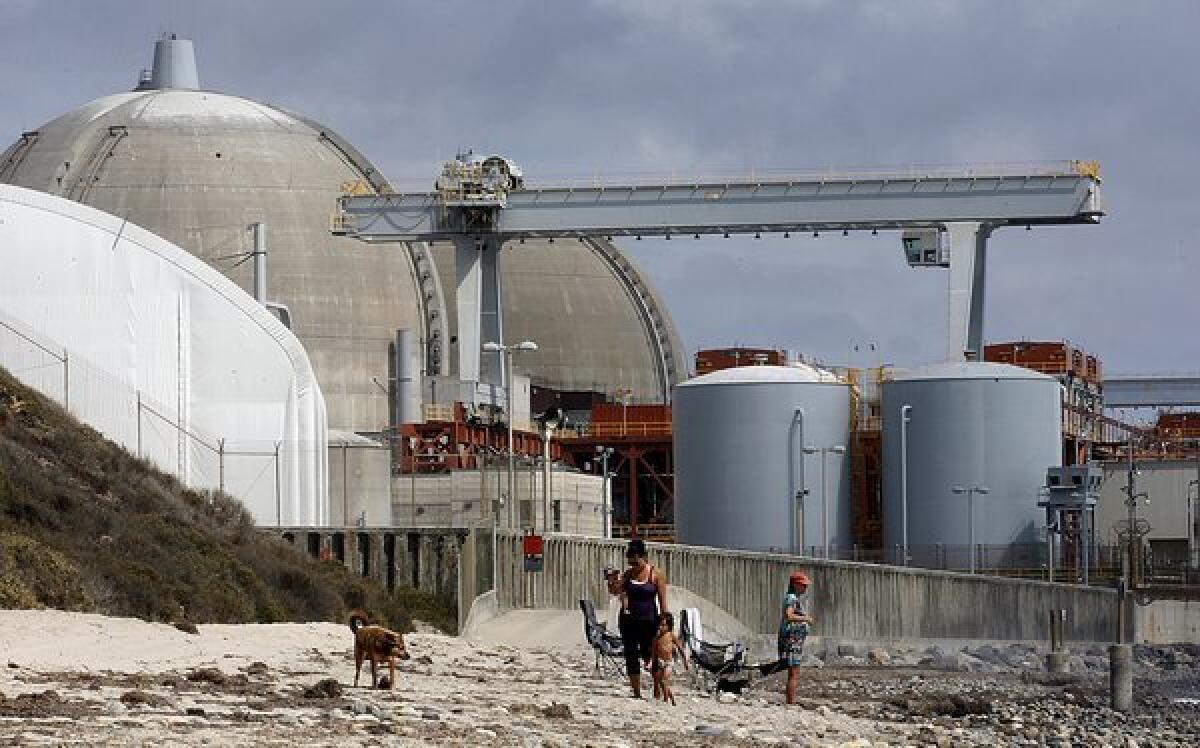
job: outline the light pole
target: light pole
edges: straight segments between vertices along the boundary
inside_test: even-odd
[[[902,565],[906,567],[909,563],[908,530],[908,456],[907,445],[908,425],[911,420],[912,406],[907,404],[900,407],[901,419],[901,433],[900,437],[901,451],[901,511],[902,533]]]
[[[976,573],[975,544],[974,502],[973,499],[975,494],[986,495],[990,492],[986,486],[973,485],[968,487],[958,486],[951,487],[952,492],[956,494],[967,494],[968,500],[969,549],[970,561],[969,567],[971,575]]]
[[[417,479],[416,475],[417,471],[417,453],[418,439],[415,437],[409,437],[409,443],[411,460],[410,469],[411,482],[410,487],[410,527],[415,527]],[[343,516],[347,524],[348,524],[348,517]]]
[[[842,445],[824,447],[804,446],[804,454],[821,454],[822,509],[822,534],[823,558],[828,559],[830,554],[829,539],[828,506],[828,498],[826,464],[826,457],[828,453],[845,454],[846,448]]]
[[[510,346],[493,341],[485,342],[482,347],[484,352],[503,353],[504,365],[501,375],[506,389],[506,405],[508,468],[508,495],[510,527],[516,527],[518,518],[513,516],[517,503],[515,499],[515,492],[513,434],[513,408],[512,365],[514,353],[518,351],[537,351],[538,347],[535,342],[527,340]]]
[[[538,419],[542,422],[544,435],[543,452],[544,486],[543,497],[543,534],[547,534],[553,529],[550,516],[552,501],[552,478],[551,441],[554,430],[566,420],[562,411],[558,406],[552,406]]]
[[[1187,528],[1187,551],[1188,555],[1186,569],[1189,576],[1191,571],[1195,570],[1197,565],[1196,554],[1196,537],[1195,528],[1197,507],[1193,501],[1200,502],[1200,440],[1192,442],[1192,446],[1196,451],[1196,479],[1189,481],[1187,489],[1187,510],[1186,514]],[[1191,494],[1191,487],[1196,487],[1197,496],[1194,501]]]
[[[609,538],[611,533],[610,523],[611,511],[610,513],[611,497],[609,485],[608,459],[614,454],[613,448],[597,445],[595,449],[602,462],[603,485],[602,490],[602,534],[603,538]]]

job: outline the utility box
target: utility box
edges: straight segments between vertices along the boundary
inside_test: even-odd
[[[907,263],[911,267],[949,267],[949,260],[948,251],[940,229],[927,229],[905,230],[902,235],[902,245]]]

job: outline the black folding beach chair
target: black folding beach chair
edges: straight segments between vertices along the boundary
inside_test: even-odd
[[[705,640],[697,609],[689,608],[680,612],[680,635],[684,642],[691,662],[695,664],[697,677],[706,682],[707,688],[714,690],[740,691],[748,683],[751,671],[758,671],[758,666],[746,663],[746,647],[740,642],[719,643]]]
[[[624,674],[624,647],[620,637],[606,630],[606,624],[597,619],[595,607],[591,600],[580,599],[580,606],[583,616],[585,638],[595,652],[595,668],[598,673],[602,672],[615,675]]]

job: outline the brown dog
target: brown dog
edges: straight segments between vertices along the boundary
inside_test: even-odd
[[[353,610],[349,618],[349,625],[355,637],[355,662],[356,668],[354,686],[358,687],[361,669],[365,657],[370,660],[372,688],[378,683],[377,664],[380,660],[385,660],[389,666],[389,689],[394,688],[396,680],[395,662],[397,657],[403,659],[410,659],[402,634],[378,625],[370,625],[368,615],[360,610]]]

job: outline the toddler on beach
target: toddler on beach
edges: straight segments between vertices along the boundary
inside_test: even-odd
[[[674,626],[673,616],[669,611],[659,616],[658,627],[652,647],[652,661],[651,670],[654,686],[654,696],[675,705],[675,699],[670,686],[670,676],[674,655],[678,653],[686,671],[687,662],[681,641],[673,634]]]

